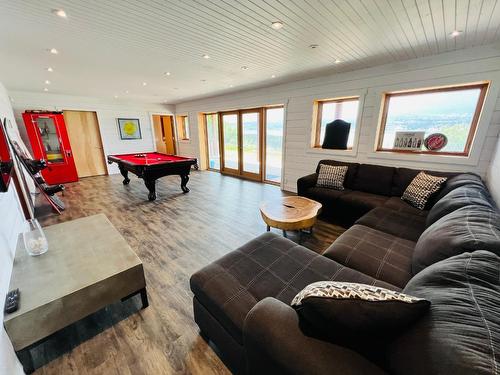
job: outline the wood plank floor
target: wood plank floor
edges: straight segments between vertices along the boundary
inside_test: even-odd
[[[43,226],[104,212],[122,234],[144,263],[150,303],[147,309],[137,311],[138,302],[126,302],[96,314],[47,344],[37,355],[43,365],[35,374],[225,374],[230,373],[209,345],[199,336],[197,327],[192,318],[192,294],[189,288],[189,276],[199,269],[265,231],[265,226],[258,211],[259,202],[286,194],[277,187],[223,176],[213,172],[193,172],[189,184],[191,193],[181,194],[180,179],[176,176],[159,179],[157,189],[158,199],[153,202],[147,201],[147,190],[142,181],[134,177],[128,186],[123,186],[121,175],[91,177],[68,185],[64,197],[67,209],[61,216],[51,214],[42,206],[37,213]],[[303,245],[321,253],[344,229],[319,220],[312,236],[304,236]],[[81,342],[68,344],[64,354],[54,359],[53,349],[74,334],[81,338]],[[87,332],[100,325],[104,327],[93,337]],[[125,316],[120,316],[120,310],[128,311]],[[298,236],[291,234],[291,240],[298,240]],[[106,320],[110,324],[101,324]]]

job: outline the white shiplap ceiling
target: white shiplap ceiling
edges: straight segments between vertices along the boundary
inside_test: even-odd
[[[500,41],[500,0],[141,0],[0,0],[0,79],[8,89],[41,92],[47,86],[50,93],[136,100],[146,102],[181,102],[189,99],[292,80],[330,72],[348,71],[395,61],[399,61]],[[67,20],[52,14],[52,9],[65,9]],[[285,25],[281,30],[271,29],[271,23],[278,20]],[[463,32],[456,39],[448,35],[455,29]],[[46,51],[55,47],[60,53],[54,56]],[[49,66],[55,70],[51,74],[45,70]],[[313,44],[319,45],[316,49],[309,48]]]

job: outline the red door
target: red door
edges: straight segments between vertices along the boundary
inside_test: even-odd
[[[62,113],[28,113],[24,112],[23,117],[31,144],[35,159],[46,159],[48,167],[41,172],[44,178],[48,184],[55,184],[79,181],[64,120]]]

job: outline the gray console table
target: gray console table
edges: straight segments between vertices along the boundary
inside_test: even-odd
[[[34,371],[30,349],[57,331],[119,300],[124,300],[137,294],[141,295],[143,308],[148,306],[145,280],[142,262],[105,215],[99,214],[43,228],[50,247],[47,253],[37,257],[30,257],[25,250],[22,235],[19,236],[9,290],[20,288],[20,308],[14,313],[5,315],[4,320],[5,329],[27,374]]]

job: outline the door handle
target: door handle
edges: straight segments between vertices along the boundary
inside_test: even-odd
[[[66,155],[69,157],[73,156],[72,155],[71,151],[66,151]]]

